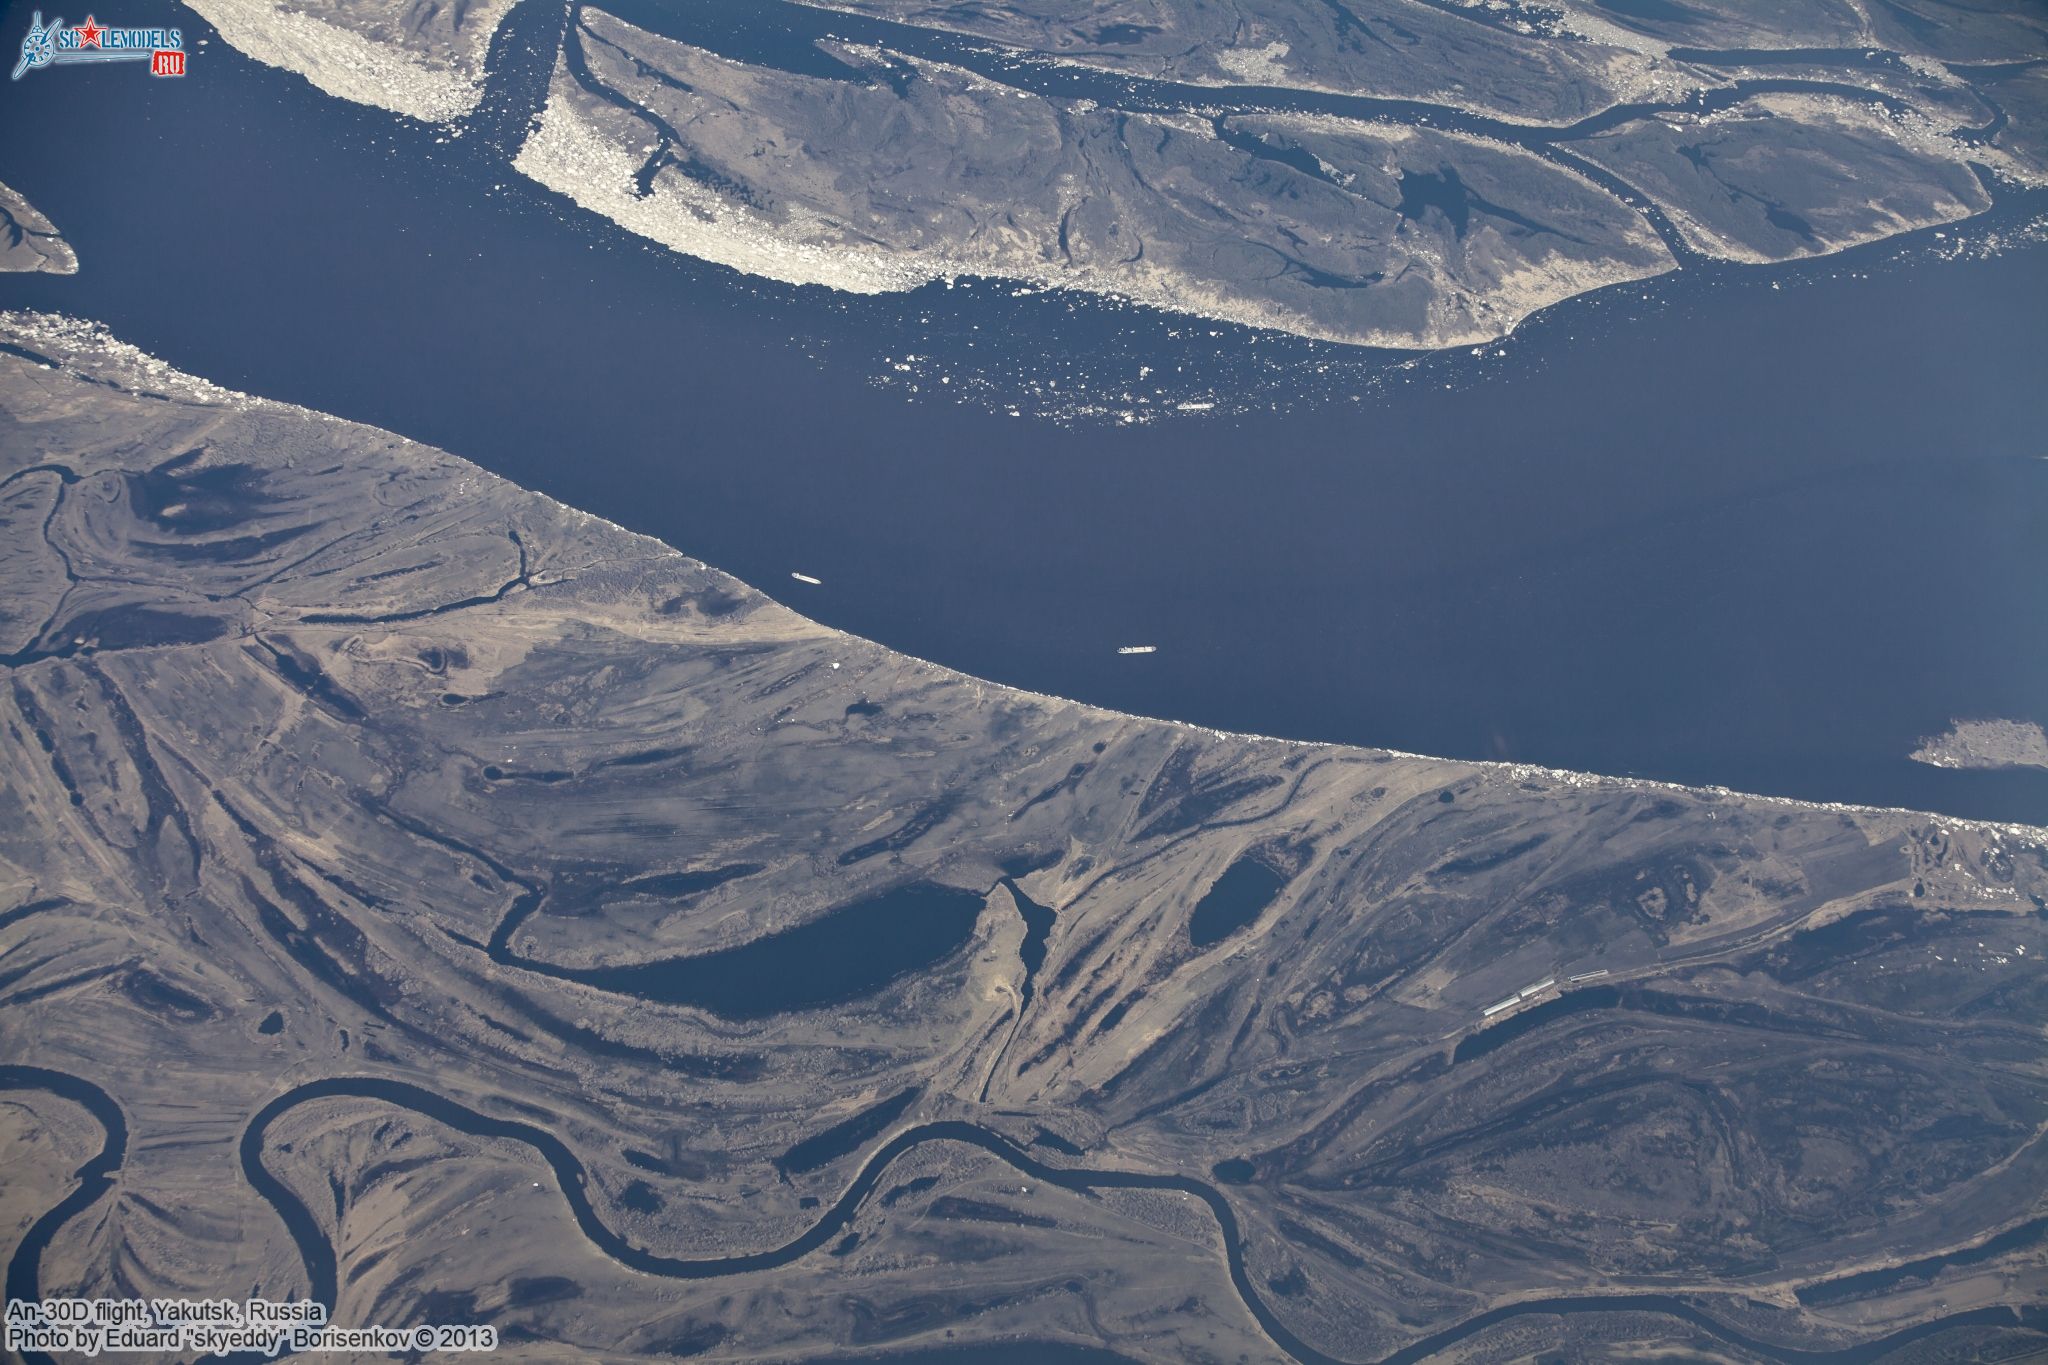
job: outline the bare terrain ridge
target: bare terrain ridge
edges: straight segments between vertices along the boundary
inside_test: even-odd
[[[1590,288],[1663,272],[1674,262],[1643,219],[1584,178],[1510,145],[1403,124],[1275,115],[1174,117],[1077,106],[995,86],[973,73],[870,49],[837,53],[868,82],[799,76],[729,61],[585,9],[552,86],[547,109],[515,164],[542,183],[664,244],[759,275],[871,293],[967,273],[1124,295],[1171,309],[1345,341],[1392,346],[1465,342],[1494,338],[1532,311]]]
[[[0,320],[0,932],[0,1136],[24,1173],[0,1183],[11,1270],[54,1294],[333,1294],[342,1323],[497,1322],[513,1359],[791,1359],[1009,1341],[1084,1344],[1154,1361],[1480,1359],[1695,1351],[1740,1361],[1882,1341],[1891,1358],[2009,1358],[2043,1349],[2048,837],[2038,830],[1214,733],[995,687],[821,627],[703,564],[390,434],[207,386],[73,322],[17,313]]]
[[[486,58],[494,35],[515,0],[223,0],[187,0],[228,42],[259,62],[300,73],[325,93],[432,122],[453,121],[473,111],[482,98]]]
[[[658,243],[755,275],[872,294],[966,274],[1005,277],[1126,298],[1172,310],[1353,344],[1414,348],[1486,342],[1559,300],[1696,261],[1768,262],[1818,254],[1978,214],[1991,206],[1990,172],[2031,184],[2041,171],[2028,134],[1955,71],[1901,58],[1843,71],[1850,57],[1814,55],[1781,70],[1758,54],[1735,54],[1681,89],[1646,88],[1634,104],[1603,99],[1557,128],[1527,128],[1461,96],[1433,93],[1414,105],[1375,90],[1350,112],[1292,110],[1262,88],[1195,105],[1188,87],[1134,85],[1119,104],[1037,94],[1027,73],[982,62],[972,70],[880,46],[819,42],[838,74],[799,73],[732,60],[579,6],[537,123],[514,164],[542,184]],[[1592,52],[1585,42],[1515,37],[1546,52]],[[1433,11],[1433,20],[1503,40],[1509,35]],[[1192,74],[1171,63],[1148,66],[1145,78],[1185,80]],[[1284,84],[1268,71],[1250,85]]]
[[[76,256],[54,225],[20,194],[4,184],[0,184],[0,272],[33,271],[60,274],[75,274],[78,267]]]
[[[1956,721],[1947,733],[1927,739],[1910,757],[1933,766],[1957,768],[2048,767],[2048,734],[2038,722],[1981,719]]]
[[[1574,0],[1530,5],[1519,0],[1204,0],[1020,0],[996,5],[967,0],[799,0],[812,6],[982,38],[1020,52],[1152,78],[1225,86],[1255,85],[1455,104],[1518,122],[1566,125],[1619,104],[1679,98],[1725,80],[1727,68],[1776,65],[1797,56],[1815,65],[1851,69],[1875,53],[1897,55],[1930,75],[1942,64],[2009,63],[2048,56],[2048,20],[2033,8],[1949,0],[1811,0],[1793,5],[1744,0]]]
[[[370,0],[199,0],[227,41],[334,94],[483,134],[465,146],[651,241],[758,278],[872,294],[976,275],[1086,292],[1196,316],[1350,344],[1413,350],[1487,342],[1564,299],[1691,265],[1785,262],[1961,220],[1991,208],[1998,189],[2044,183],[2048,24],[2031,12],[1941,3],[1761,7],[1749,4],[1465,5],[1453,0],[1122,0],[1110,5],[1037,0],[1011,5],[885,0],[605,10],[566,0],[533,0],[513,25],[511,0],[451,10]]]

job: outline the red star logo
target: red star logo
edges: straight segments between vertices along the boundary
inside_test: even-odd
[[[97,25],[94,17],[89,15],[86,21],[77,28],[80,47],[100,48],[103,30]]]

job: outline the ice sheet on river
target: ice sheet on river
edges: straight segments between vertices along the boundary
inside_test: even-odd
[[[324,93],[432,122],[454,120],[474,110],[482,97],[485,59],[492,37],[514,0],[471,0],[450,5],[428,0],[186,0],[234,47],[258,61],[302,74]]]

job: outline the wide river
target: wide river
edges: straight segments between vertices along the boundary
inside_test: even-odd
[[[460,137],[323,97],[298,78],[249,63],[213,38],[178,82],[122,66],[46,70],[0,88],[0,175],[56,221],[83,261],[77,278],[0,276],[0,305],[68,311],[216,382],[390,428],[669,543],[756,583],[815,618],[984,677],[1126,710],[1241,730],[2048,824],[2048,772],[1946,772],[1907,761],[1918,740],[1960,717],[2048,718],[2048,248],[1974,249],[2041,217],[2048,201],[2010,199],[1987,220],[1786,268],[1696,268],[1552,309],[1501,346],[1414,361],[986,283],[867,300],[763,284],[655,248],[519,178],[494,144],[538,66],[494,86],[494,110]],[[127,0],[103,21],[209,30],[166,0]],[[528,5],[514,19],[537,44],[559,20]],[[0,22],[10,54],[31,6],[10,4]]]

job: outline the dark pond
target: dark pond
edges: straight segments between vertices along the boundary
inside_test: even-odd
[[[841,907],[789,930],[760,937],[732,948],[697,955],[603,968],[564,967],[512,952],[508,945],[499,945],[500,960],[546,975],[652,1001],[695,1006],[732,1019],[753,1019],[840,1003],[874,993],[892,981],[931,966],[966,945],[984,900],[978,892],[927,884],[911,884]]]
[[[1255,857],[1244,857],[1231,864],[1200,898],[1191,914],[1188,931],[1191,942],[1196,948],[1207,947],[1252,924],[1287,885],[1289,878]]]

